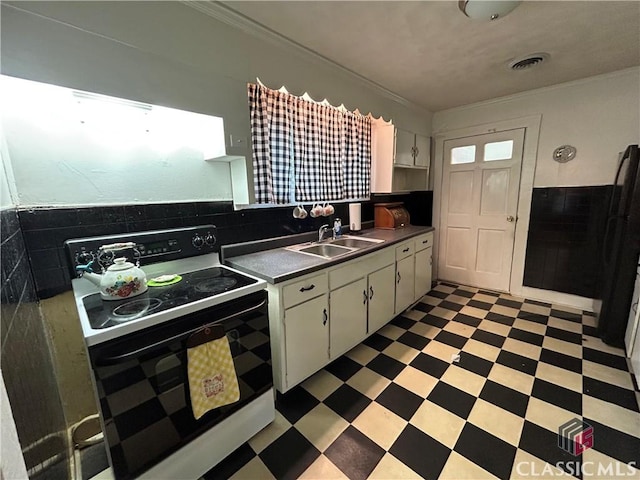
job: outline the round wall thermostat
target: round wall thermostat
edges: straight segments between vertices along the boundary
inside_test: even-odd
[[[560,163],[565,163],[575,158],[577,151],[575,147],[568,145],[564,145],[555,149],[553,153],[553,159]]]

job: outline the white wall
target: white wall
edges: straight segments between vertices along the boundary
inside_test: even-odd
[[[6,145],[4,132],[0,123],[0,210],[14,205],[12,190],[15,186],[15,182],[13,180],[13,174]]]
[[[228,162],[208,162],[204,159],[225,156],[222,122],[220,118],[172,109],[132,105],[108,97],[82,98],[67,88],[0,75],[0,102],[3,106],[0,116],[15,180],[20,187],[15,202],[21,206],[82,204],[86,205],[211,200],[232,200],[230,166]],[[181,179],[185,179],[189,186],[188,193]]]
[[[1,477],[8,480],[17,479],[23,479],[27,478],[27,472],[18,437],[14,419],[6,390],[2,373],[0,371],[0,416],[2,428],[0,428],[0,455]]]
[[[1,175],[0,184],[0,210],[13,205],[9,189],[6,170],[7,162],[5,162],[5,155],[0,150],[0,171]]]
[[[523,170],[519,195],[518,218],[515,235],[510,292],[519,296],[591,310],[593,306],[593,300],[563,293],[523,287],[523,279],[527,236],[533,187],[602,185],[613,183],[619,153],[629,144],[640,141],[640,68],[634,68],[583,80],[532,91],[436,113],[433,120],[433,134],[436,139],[436,154],[434,160],[434,226],[439,229],[443,150],[443,140],[521,127],[526,127],[524,150]],[[576,146],[578,153],[575,159],[563,165],[552,160],[552,151],[564,143]],[[435,249],[439,248],[439,242],[435,241]]]
[[[561,186],[581,186],[611,184],[614,179],[619,153],[629,144],[640,142],[640,68],[634,68],[608,74],[475,104],[436,113],[433,118],[433,135],[456,129],[523,117],[528,115],[541,114],[542,118],[538,148],[534,187]],[[561,164],[551,159],[554,149],[565,144],[572,145],[577,148],[577,158],[567,163]]]
[[[2,68],[3,74],[159,105],[224,117],[226,133],[248,141],[250,132],[246,85],[258,77],[268,86],[276,88],[285,84],[291,93],[300,94],[306,91],[315,99],[327,98],[331,103],[393,119],[397,126],[427,135],[431,133],[431,114],[371,88],[350,74],[288,47],[260,39],[203,14],[179,2],[14,2],[2,2]],[[184,176],[178,167],[166,170],[175,180],[185,201],[194,197],[193,175]],[[37,201],[47,204],[55,201],[55,192],[47,189]],[[230,155],[245,155],[250,160],[246,147],[227,149]],[[20,178],[16,187],[20,193],[27,188],[28,178]],[[57,175],[69,175],[61,170]]]

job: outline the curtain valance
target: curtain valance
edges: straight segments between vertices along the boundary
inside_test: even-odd
[[[333,201],[345,199],[368,198],[370,191],[371,154],[371,118],[323,103],[318,103],[258,84],[248,84],[248,91],[250,112],[255,193],[257,203],[286,204],[300,202]]]

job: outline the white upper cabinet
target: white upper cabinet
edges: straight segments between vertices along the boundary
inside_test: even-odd
[[[394,166],[405,166],[410,167],[414,165],[414,156],[415,134],[401,129],[396,129],[395,132],[396,138],[395,140],[396,144],[394,160]]]
[[[428,169],[430,162],[430,138],[425,136],[401,129],[396,129],[396,145],[394,161],[394,166],[400,168],[404,167],[411,168]]]
[[[429,177],[430,155],[430,138],[406,130],[398,129],[391,123],[385,123],[382,119],[372,121],[372,160],[371,193],[391,193],[427,190]]]
[[[414,166],[421,167],[429,169],[430,165],[430,138],[419,134],[415,134],[414,159]]]

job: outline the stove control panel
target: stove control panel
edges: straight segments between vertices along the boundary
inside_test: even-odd
[[[163,261],[174,260],[218,251],[216,233],[216,227],[212,225],[197,226],[174,229],[127,233],[123,234],[67,240],[65,243],[72,269],[79,265],[85,265],[93,261],[98,263],[102,268],[106,268],[112,263],[114,258],[123,256],[132,261],[140,261],[142,266]],[[119,250],[106,250],[99,248],[105,245],[111,245],[115,243],[129,243],[135,245]]]
[[[213,247],[216,243],[217,240],[214,234],[209,230],[205,235],[201,235],[197,233],[193,237],[191,242],[194,247],[198,249],[202,249],[204,247]]]

